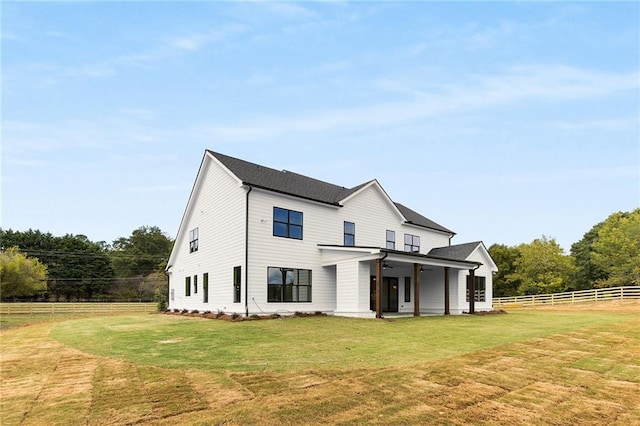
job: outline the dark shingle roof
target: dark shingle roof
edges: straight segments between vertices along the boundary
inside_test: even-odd
[[[251,186],[294,196],[327,204],[340,206],[340,201],[357,191],[371,182],[369,181],[352,188],[346,188],[285,170],[281,171],[207,150],[213,156],[225,166],[245,184]],[[408,223],[453,234],[453,232],[410,209],[398,203],[394,203]]]
[[[350,193],[349,189],[315,179],[292,172],[286,171],[281,171],[259,165],[211,151],[208,151],[244,183],[248,185],[270,190],[324,203],[328,204],[337,205],[344,195]]]
[[[398,209],[406,219],[408,223],[433,229],[449,233],[454,234],[454,232],[444,227],[414,211],[399,203],[394,203]]]
[[[481,242],[482,241],[473,242],[437,248],[432,249],[427,255],[452,260],[466,260]]]

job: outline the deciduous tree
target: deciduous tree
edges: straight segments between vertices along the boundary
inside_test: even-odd
[[[43,264],[39,262],[37,258],[31,258],[21,253],[16,247],[12,247],[0,252],[0,294],[3,299],[32,296],[38,293],[46,291],[47,273],[47,267]]]
[[[598,235],[592,245],[591,260],[594,266],[603,272],[604,276],[599,278],[595,284],[599,287],[621,286],[628,285],[640,285],[640,208],[628,213],[620,212],[613,214],[606,219],[598,230]]]
[[[494,244],[487,249],[498,267],[498,271],[493,278],[493,293],[494,297],[505,297],[518,295],[518,292],[521,282],[517,275],[515,262],[519,258],[520,254],[519,249],[516,247],[499,244]]]
[[[508,279],[520,281],[519,294],[534,294],[559,292],[568,290],[570,278],[575,268],[571,257],[565,255],[563,249],[554,239],[543,236],[539,239],[535,239],[532,243],[518,245],[520,255],[514,262],[515,270]]]

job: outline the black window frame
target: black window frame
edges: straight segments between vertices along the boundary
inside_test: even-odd
[[[395,231],[391,230],[386,230],[386,248],[390,250],[395,250],[396,239],[395,238]],[[391,240],[390,238],[390,234],[392,235]]]
[[[241,303],[241,288],[242,274],[242,270],[241,266],[235,266],[233,269],[233,303]]]
[[[193,253],[198,251],[199,245],[199,229],[200,228],[196,227],[189,232],[189,247],[190,253]]]
[[[474,302],[486,302],[486,276],[475,276],[475,293]],[[467,275],[466,301],[469,302],[469,295],[470,291],[469,286],[469,275]]]
[[[344,246],[348,246],[352,247],[355,246],[355,224],[354,222],[344,221],[343,230],[344,234],[344,238],[343,240]],[[352,229],[347,229],[348,227]]]
[[[267,303],[312,303],[312,270],[306,269],[279,267],[267,267]],[[301,282],[301,272],[305,273],[307,279],[306,283]],[[291,272],[291,283],[287,283],[289,275]],[[301,296],[307,295],[306,300],[301,300]],[[301,292],[302,287],[306,290]],[[279,276],[280,280],[275,279]]]
[[[303,230],[304,214],[302,212],[275,206],[273,208],[273,236],[277,237],[302,240],[304,235]],[[282,216],[286,214],[286,220]],[[297,219],[299,214],[299,224]]]
[[[404,284],[404,302],[406,303],[411,302],[411,277],[405,277]]]
[[[404,251],[407,252],[415,253],[420,251],[420,236],[412,234],[405,233],[404,236]]]
[[[187,276],[186,278],[185,276],[185,297],[190,297],[191,295],[191,276]]]
[[[198,277],[199,276],[195,275],[193,277],[193,293],[194,295],[198,293]]]
[[[209,299],[208,282],[208,278],[209,274],[207,273],[203,273],[203,281],[202,285],[203,297],[203,303],[208,303]]]

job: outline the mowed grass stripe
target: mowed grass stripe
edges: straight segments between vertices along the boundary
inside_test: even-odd
[[[465,327],[469,334],[490,333],[507,317],[514,334],[501,340],[494,336],[487,347],[469,351],[469,343],[460,341],[460,348],[449,347],[436,358],[421,357],[420,350],[406,357],[383,346],[382,353],[389,353],[370,363],[367,359],[341,366],[293,364],[288,368],[264,368],[230,369],[202,367],[202,353],[191,361],[195,368],[163,368],[167,353],[154,354],[152,366],[144,353],[138,354],[144,362],[137,362],[132,353],[113,347],[118,356],[106,357],[80,352],[50,339],[51,333],[76,322],[28,326],[1,333],[1,425],[28,424],[202,424],[242,425],[247,424],[449,424],[534,424],[629,425],[640,424],[640,335],[640,310],[635,308],[622,312],[549,312],[537,311],[477,318],[482,326]],[[225,339],[221,330],[232,330],[248,351],[255,349],[245,341],[254,329],[244,335],[240,326],[255,323],[222,324],[212,321],[151,315],[135,317],[110,318],[95,330],[82,329],[83,336],[93,343],[103,334],[133,333],[123,340],[111,335],[111,345],[126,345],[135,335],[155,335],[137,346],[138,350],[157,340],[198,340],[201,336],[185,334],[181,324],[216,323],[215,329],[204,328],[195,331],[216,336],[210,349]],[[335,332],[351,322],[355,329],[391,330],[378,338],[421,336],[421,328],[437,323],[438,318],[388,322],[352,320],[341,321],[330,331]],[[289,327],[302,346],[306,341],[308,320],[331,320],[314,324],[322,342],[333,318],[304,318],[260,323],[270,338],[288,339]],[[70,389],[58,398],[52,398],[54,389]],[[167,327],[175,332],[174,337],[164,337]],[[423,349],[423,343],[412,342],[414,349]],[[535,330],[526,330],[532,323],[538,324]],[[322,344],[309,350],[325,349]],[[335,346],[339,352],[345,341]],[[458,355],[442,355],[458,350]],[[387,328],[401,324],[409,327]],[[447,340],[453,346],[458,339]],[[435,345],[431,354],[439,352]],[[131,360],[117,359],[132,356]]]
[[[368,366],[403,365],[449,357],[582,328],[610,324],[627,320],[627,316],[595,312],[588,315],[578,315],[574,313],[521,311],[504,315],[406,318],[381,321],[328,317],[297,318],[233,323],[187,317],[158,315],[105,317],[61,322],[54,327],[52,335],[58,341],[86,352],[142,364],[181,369],[200,369],[212,371],[286,371],[325,368],[329,369]]]

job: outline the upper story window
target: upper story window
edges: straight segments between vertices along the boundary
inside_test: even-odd
[[[390,250],[395,250],[395,231],[390,230],[386,230],[386,248]]]
[[[303,240],[303,213],[301,212],[275,207],[273,208],[273,236],[297,239]]]
[[[199,233],[198,228],[195,228],[189,232],[189,247],[190,253],[192,253],[198,251],[198,245]]]
[[[355,246],[355,225],[354,223],[345,221],[344,224],[344,246]]]
[[[420,250],[420,237],[415,235],[407,234],[405,234],[404,241],[404,251],[409,252],[419,252]]]

